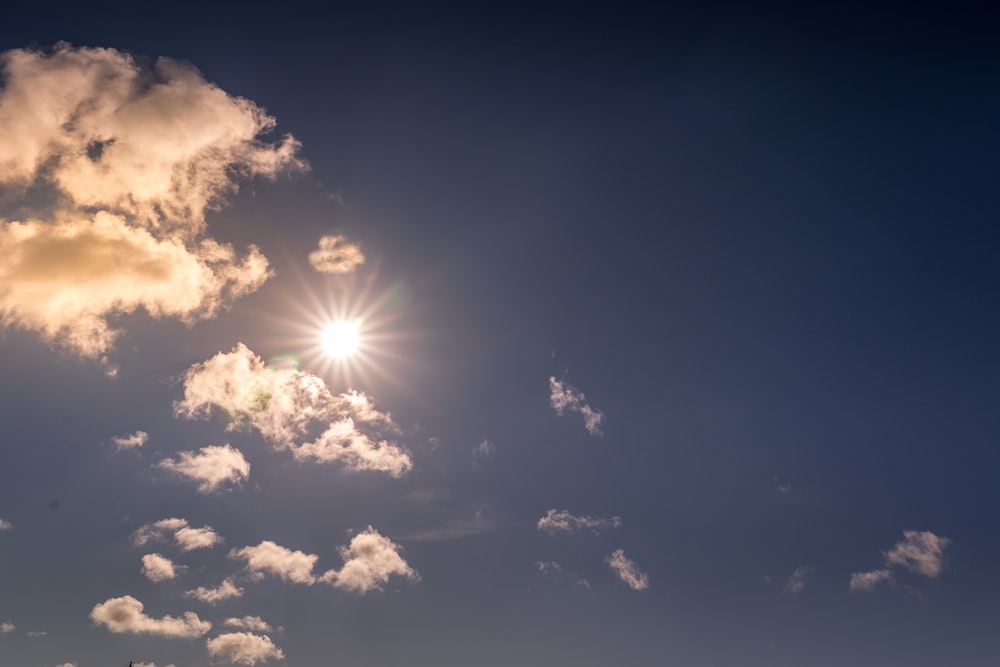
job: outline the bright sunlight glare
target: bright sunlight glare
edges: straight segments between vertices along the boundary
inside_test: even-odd
[[[357,350],[361,339],[359,329],[361,324],[356,320],[339,320],[330,323],[323,328],[321,335],[321,339],[324,351],[331,357],[343,359],[352,356]]]

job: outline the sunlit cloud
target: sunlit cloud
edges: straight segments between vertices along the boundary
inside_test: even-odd
[[[400,546],[383,536],[370,525],[368,528],[354,536],[348,546],[340,548],[340,553],[345,562],[339,571],[331,570],[321,575],[320,580],[338,587],[362,593],[374,590],[381,590],[392,575],[400,576],[412,581],[419,581],[419,575],[399,554]]]
[[[292,368],[269,368],[262,359],[240,342],[231,352],[218,354],[205,362],[192,366],[184,375],[184,399],[174,404],[175,415],[189,419],[208,417],[215,408],[228,417],[230,430],[246,426],[256,428],[275,449],[290,451],[299,461],[338,462],[349,469],[386,472],[398,478],[413,468],[409,452],[387,438],[398,431],[389,414],[378,411],[364,393],[350,391],[336,395],[331,393],[323,380],[315,375]],[[320,432],[314,439],[308,440],[306,435],[315,429]]]
[[[186,612],[180,618],[167,615],[159,619],[150,617],[143,613],[144,606],[137,598],[127,595],[108,600],[95,606],[90,613],[90,618],[96,623],[105,626],[112,633],[148,634],[167,637],[190,638],[202,636],[211,630],[212,624],[199,618],[194,612]]]
[[[850,592],[870,592],[883,583],[890,584],[894,582],[894,574],[890,569],[886,568],[866,572],[852,573],[850,576],[850,582],[849,586]]]
[[[952,541],[948,538],[939,536],[929,531],[910,531],[903,531],[904,538],[884,554],[886,562],[889,566],[896,565],[901,566],[915,573],[934,578],[939,576],[944,566],[944,550]]]
[[[61,43],[50,51],[14,50],[0,54],[4,82],[0,98],[0,185],[16,192],[48,192],[48,208],[31,210],[28,198],[23,199],[21,220],[0,220],[0,322],[37,331],[46,340],[91,358],[103,357],[121,333],[108,319],[143,308],[152,317],[172,317],[188,323],[211,317],[244,295],[254,291],[270,276],[267,260],[251,245],[244,254],[204,236],[205,211],[220,208],[238,188],[238,180],[258,176],[273,178],[280,173],[306,167],[296,156],[298,144],[290,135],[273,144],[260,139],[275,126],[274,119],[248,100],[228,95],[189,65],[162,58],[146,69],[127,54],[113,49],[77,48]]]
[[[317,272],[333,274],[344,274],[352,272],[366,260],[359,246],[340,235],[323,236],[319,241],[319,248],[309,254],[309,262]]]
[[[5,519],[0,518],[0,532],[7,531],[13,529],[13,524]]]
[[[284,659],[283,651],[274,645],[269,637],[246,632],[235,632],[223,634],[208,640],[206,644],[213,661],[222,660],[238,664],[251,665],[272,659],[279,660]]]
[[[192,528],[185,519],[175,518],[169,518],[142,526],[134,532],[132,540],[135,546],[142,546],[152,541],[166,541],[172,537],[175,543],[184,551],[190,551],[203,548],[210,548],[222,542],[222,538],[210,527]]]
[[[258,580],[269,574],[288,582],[310,585],[316,581],[312,571],[319,556],[312,554],[307,554],[301,551],[288,549],[266,539],[259,544],[231,550],[228,558],[245,561],[245,569],[253,579]]]
[[[185,597],[197,599],[208,604],[214,605],[222,601],[229,599],[242,597],[244,594],[244,589],[236,586],[231,579],[225,579],[217,586],[212,588],[204,587],[198,587],[192,590],[185,592]]]
[[[638,567],[637,563],[626,557],[622,549],[618,549],[608,556],[605,560],[609,567],[613,570],[620,580],[634,590],[639,591],[647,589],[649,585],[648,575]]]
[[[178,475],[198,482],[198,492],[209,493],[227,483],[238,484],[249,478],[250,464],[239,450],[228,444],[220,446],[208,446],[201,449],[196,453],[189,451],[180,452],[176,459],[169,458],[158,462],[157,467],[167,470]]]
[[[142,446],[148,442],[148,433],[141,430],[126,436],[113,437],[112,442],[116,445],[116,449],[120,451],[128,449],[134,449]]]
[[[14,632],[16,628],[15,624],[11,622],[7,621],[7,622],[0,623],[0,633],[6,634]]]
[[[141,571],[150,581],[157,582],[174,579],[182,568],[169,559],[157,553],[144,555],[142,558],[143,565]]]
[[[565,510],[549,509],[544,516],[537,521],[537,528],[552,535],[561,532],[570,533],[586,529],[596,532],[608,528],[619,528],[622,524],[621,517],[615,516],[609,518],[585,515],[581,516],[575,516]]]
[[[786,581],[784,588],[784,592],[794,594],[799,594],[804,590],[807,576],[812,569],[810,566],[799,566],[791,573]]]
[[[259,617],[247,615],[240,618],[234,617],[228,618],[222,623],[228,627],[232,627],[259,632],[270,632],[274,629]]]
[[[604,416],[600,411],[593,408],[585,402],[585,395],[578,389],[554,377],[549,377],[550,393],[550,404],[557,414],[561,416],[574,411],[583,417],[585,427],[592,436],[603,436],[600,426],[604,420]]]

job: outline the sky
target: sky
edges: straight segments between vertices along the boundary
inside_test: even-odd
[[[791,13],[676,4],[668,8],[487,6],[459,10],[352,3],[316,11],[281,5],[260,14],[185,6],[58,9],[13,2],[0,31],[0,664],[21,667],[280,665],[289,667],[677,665],[681,666],[994,665],[1000,653],[996,454],[1000,427],[1000,237],[995,177],[1000,167],[1000,63],[993,15],[812,8]]]

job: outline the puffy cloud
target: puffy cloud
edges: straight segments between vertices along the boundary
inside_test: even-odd
[[[622,549],[618,549],[606,558],[606,562],[609,566],[616,574],[620,580],[634,590],[640,591],[649,588],[648,575],[640,569],[635,562],[626,557]]]
[[[128,595],[110,599],[95,606],[90,613],[90,618],[96,623],[106,626],[112,633],[125,633],[158,635],[168,637],[199,637],[208,632],[212,626],[210,622],[201,620],[194,612],[185,612],[181,618],[169,616],[158,619],[147,616],[143,612],[144,605],[137,598]]]
[[[358,245],[347,240],[344,236],[338,235],[323,236],[319,241],[319,248],[309,254],[309,262],[316,271],[321,273],[344,274],[349,273],[365,262],[365,257]]]
[[[620,517],[616,516],[608,518],[584,515],[580,516],[575,516],[565,510],[550,509],[537,521],[537,529],[553,534],[560,532],[565,532],[569,533],[584,529],[592,530],[596,532],[605,528],[619,528],[622,524]]]
[[[370,525],[366,530],[355,535],[348,546],[339,548],[345,563],[339,571],[331,570],[324,573],[320,579],[337,587],[364,593],[370,590],[381,590],[391,575],[400,575],[412,581],[419,581],[419,576],[399,554],[400,546],[383,536]]]
[[[217,586],[213,588],[201,587],[186,592],[185,596],[197,599],[203,602],[214,605],[226,599],[242,597],[244,593],[243,589],[236,586],[231,579],[226,579]]]
[[[126,436],[120,436],[112,438],[112,442],[115,444],[118,451],[125,449],[133,449],[143,446],[148,440],[148,433],[141,430]]]
[[[251,465],[240,451],[228,444],[220,446],[208,446],[201,449],[197,454],[189,451],[180,452],[177,459],[168,458],[161,461],[157,466],[181,476],[199,482],[198,490],[203,493],[210,493],[226,483],[238,484],[248,478]]]
[[[286,581],[310,585],[315,582],[312,570],[319,556],[289,549],[270,541],[262,541],[259,545],[230,550],[229,557],[233,559],[241,559],[246,561],[246,568],[254,579],[262,579],[266,572]]]
[[[9,530],[13,528],[13,524],[8,521],[4,519],[0,518],[0,532]]]
[[[555,561],[536,561],[535,566],[541,573],[546,574],[558,573],[562,571],[561,565]]]
[[[812,569],[810,566],[799,566],[790,574],[784,587],[784,591],[788,593],[797,594],[801,593],[805,587],[806,577]]]
[[[214,660],[223,659],[233,663],[252,665],[272,658],[279,660],[284,658],[283,651],[274,645],[269,637],[245,632],[224,633],[217,637],[207,640],[206,644],[209,652]]]
[[[49,210],[21,221],[0,221],[0,323],[36,330],[46,339],[89,357],[103,356],[120,333],[107,320],[142,308],[154,317],[174,317],[188,323],[211,317],[238,298],[257,289],[270,275],[266,259],[252,245],[242,257],[233,248],[203,236],[205,211],[220,207],[238,188],[238,179],[256,176],[274,177],[280,172],[305,167],[295,156],[299,144],[289,136],[274,144],[258,138],[274,127],[274,120],[250,101],[229,95],[203,78],[192,66],[162,58],[146,69],[122,51],[58,45],[51,51],[15,50],[0,54],[4,85],[0,95],[0,185],[17,190],[48,193]]]
[[[185,519],[175,518],[168,518],[140,527],[133,535],[133,545],[142,546],[151,541],[166,541],[172,536],[176,544],[184,551],[190,551],[202,548],[210,548],[222,542],[222,538],[210,527],[192,528]]]
[[[8,621],[9,622],[3,622],[0,626],[0,633],[11,633],[15,631],[16,627],[13,623]]]
[[[230,430],[246,426],[254,427],[277,449],[288,449],[296,459],[323,462],[337,461],[349,469],[383,471],[397,478],[412,469],[412,461],[408,452],[399,445],[386,439],[385,435],[399,432],[389,415],[376,410],[367,396],[354,390],[334,396],[320,377],[292,368],[268,368],[263,360],[241,343],[230,352],[218,354],[206,361],[192,366],[184,375],[184,398],[174,404],[176,416],[190,419],[208,417],[216,408],[228,416]],[[319,435],[309,442],[308,433],[318,431]]]
[[[554,377],[549,377],[550,391],[550,404],[557,414],[562,416],[570,412],[579,413],[583,418],[586,429],[593,436],[603,436],[600,426],[604,419],[603,414],[585,402],[585,395],[578,389]]]
[[[181,566],[178,566],[169,559],[159,554],[146,554],[142,558],[143,565],[141,571],[150,581],[157,582],[173,579],[177,576]]]
[[[904,567],[912,572],[933,578],[939,576],[944,566],[944,550],[952,541],[948,538],[939,536],[929,531],[911,531],[903,531],[904,538],[884,554],[886,563],[891,566],[896,565]]]
[[[883,583],[891,584],[894,580],[893,572],[890,569],[886,568],[866,572],[852,573],[850,577],[850,592],[871,592],[878,586]]]
[[[269,624],[263,621],[260,617],[247,615],[240,618],[228,618],[224,621],[224,625],[232,627],[260,632],[271,632],[272,628]]]

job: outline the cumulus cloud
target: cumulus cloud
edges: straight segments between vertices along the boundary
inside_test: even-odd
[[[247,479],[251,466],[240,451],[228,444],[220,446],[206,446],[197,453],[189,451],[180,452],[176,459],[168,458],[159,462],[156,466],[198,482],[198,490],[203,493],[210,493],[226,483],[238,484]]]
[[[886,563],[891,566],[895,565],[903,567],[915,573],[934,578],[939,576],[944,566],[944,550],[952,541],[948,538],[939,536],[929,531],[910,531],[903,531],[904,538],[884,554]]]
[[[112,442],[115,444],[118,451],[126,449],[134,449],[143,446],[148,440],[148,433],[141,430],[126,436],[120,436],[112,438]]]
[[[77,48],[61,43],[51,50],[13,50],[0,54],[3,84],[0,94],[0,185],[15,193],[45,192],[51,209],[16,220],[0,220],[0,322],[37,331],[47,340],[92,358],[105,354],[119,334],[108,319],[143,308],[153,317],[173,317],[188,323],[211,317],[238,298],[259,288],[270,275],[267,260],[252,245],[244,254],[204,236],[205,212],[220,207],[238,188],[238,180],[256,176],[272,178],[282,172],[306,167],[296,156],[299,144],[289,135],[274,144],[261,139],[276,123],[252,102],[226,94],[189,65],[162,58],[146,69],[127,54],[113,49]]]
[[[812,569],[810,566],[799,566],[791,573],[786,581],[784,588],[785,593],[798,594],[804,590],[807,576]]]
[[[224,659],[230,662],[248,665],[271,659],[280,660],[284,658],[283,651],[274,645],[269,637],[245,632],[224,633],[207,641],[206,645],[213,660]]]
[[[182,568],[174,563],[168,558],[156,553],[144,555],[142,558],[143,565],[141,570],[143,575],[147,577],[150,581],[157,582],[174,579]]]
[[[166,541],[172,537],[175,543],[184,551],[190,551],[203,548],[210,548],[222,542],[222,538],[210,527],[192,528],[187,520],[179,518],[169,518],[141,526],[133,535],[133,544],[138,547],[153,541]]]
[[[350,469],[386,472],[398,478],[412,469],[412,458],[405,449],[387,438],[399,432],[389,414],[377,411],[366,394],[350,391],[337,395],[332,394],[322,379],[310,373],[290,368],[268,368],[262,359],[240,342],[231,352],[218,354],[206,361],[192,366],[184,375],[184,398],[174,404],[175,415],[189,419],[208,417],[216,409],[228,416],[230,430],[245,427],[255,427],[274,448],[288,451],[299,461],[338,462]],[[308,434],[317,432],[311,440]]]
[[[185,596],[197,599],[203,602],[213,605],[227,599],[242,597],[244,593],[243,589],[236,586],[231,579],[226,579],[214,588],[200,587],[186,592]]]
[[[550,391],[550,404],[557,414],[561,416],[574,411],[583,417],[585,427],[592,436],[603,436],[600,426],[604,420],[603,414],[585,402],[585,395],[578,389],[554,377],[549,377]]]
[[[0,518],[0,532],[9,530],[13,528],[13,524],[8,521],[4,519]]]
[[[315,582],[312,570],[319,556],[288,549],[266,539],[259,544],[231,550],[228,556],[232,559],[244,560],[246,569],[254,579],[261,579],[268,573],[285,581],[309,585]]]
[[[891,584],[894,580],[893,572],[887,568],[866,572],[852,573],[850,577],[850,592],[870,592],[883,583]]]
[[[199,637],[211,630],[212,623],[201,620],[194,612],[186,612],[180,618],[167,615],[158,619],[147,616],[143,612],[144,605],[137,598],[128,595],[108,600],[95,606],[89,616],[95,623],[106,626],[108,630],[114,633],[148,634],[169,637]]]
[[[348,547],[340,547],[340,553],[345,562],[339,571],[331,570],[324,573],[320,579],[337,587],[364,593],[373,590],[380,590],[392,575],[402,576],[412,581],[419,581],[419,576],[399,554],[400,546],[383,536],[370,525],[368,528],[353,537]]]
[[[343,235],[330,235],[320,238],[318,249],[309,253],[309,262],[316,271],[321,273],[344,274],[352,272],[365,261],[365,257],[358,245],[347,240]]]
[[[247,615],[240,618],[233,617],[225,619],[224,625],[237,628],[260,632],[271,632],[273,628],[259,617]]]
[[[572,533],[580,530],[587,529],[597,532],[602,529],[621,527],[622,523],[620,517],[616,516],[608,518],[584,515],[580,516],[575,516],[565,510],[550,509],[538,520],[537,525],[538,530],[547,532],[551,535],[560,532]]]
[[[11,633],[15,631],[16,627],[13,623],[8,621],[9,622],[3,622],[0,626],[0,633]]]
[[[620,580],[634,590],[639,591],[647,589],[649,586],[648,575],[640,569],[635,562],[626,557],[622,549],[618,549],[608,556],[605,560],[608,565],[616,574]]]

